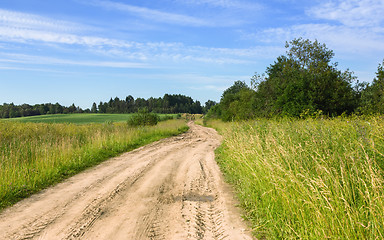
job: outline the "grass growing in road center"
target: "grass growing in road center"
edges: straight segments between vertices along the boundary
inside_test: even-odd
[[[240,123],[210,122],[223,135],[223,144],[217,151],[217,160],[226,177],[237,189],[241,203],[253,225],[254,231],[258,238],[275,239],[384,239],[384,119],[380,117],[372,117],[367,119],[351,118],[340,118],[329,120],[262,120]]]
[[[157,140],[184,132],[188,129],[184,120],[170,120],[172,121],[160,122],[157,126],[132,128],[126,123],[89,124],[85,125],[67,124],[23,123],[8,121],[0,121],[0,210],[48,186],[58,182],[86,168],[97,164],[111,157]]]

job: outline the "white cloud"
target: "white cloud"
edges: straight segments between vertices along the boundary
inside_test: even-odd
[[[78,23],[58,20],[33,14],[11,11],[0,9],[0,40],[11,42],[18,41],[16,42],[38,41],[50,43],[71,44],[75,44],[92,46],[101,45],[121,46],[130,45],[127,42],[98,37],[88,36],[83,36],[84,32],[95,28],[87,26]]]
[[[208,85],[204,85],[200,86],[194,86],[188,87],[193,90],[204,91],[213,91],[219,93],[221,93],[229,87],[229,85],[224,86]]]
[[[232,0],[178,0],[178,2],[180,2],[184,4],[195,5],[208,5],[216,7],[226,8],[231,9],[252,10],[252,11],[256,10],[260,10],[264,8],[261,4],[253,2],[249,2]]]
[[[27,55],[23,54],[0,54],[5,58],[1,59],[0,58],[0,62],[13,63],[20,63],[24,65],[26,64],[33,65],[72,65],[92,67],[98,67],[119,68],[150,68],[149,64],[141,63],[130,62],[116,61],[95,61],[77,60],[73,60],[57,58],[40,56]]]
[[[268,45],[277,44],[283,46],[285,41],[289,41],[295,38],[302,37],[306,39],[317,40],[322,43],[326,43],[327,47],[333,50],[335,54],[335,58],[344,68],[348,67],[355,71],[360,80],[363,81],[370,82],[373,78],[374,69],[384,56],[384,35],[380,28],[367,26],[368,27],[356,27],[337,24],[324,23],[322,24],[301,24],[295,25],[285,28],[270,28],[262,31],[257,34],[258,40],[267,43]]]
[[[96,46],[105,45],[119,47],[130,47],[132,43],[128,42],[119,40],[105,38],[90,36],[83,36],[75,34],[58,32],[54,31],[48,31],[44,29],[35,29],[33,30],[24,28],[8,26],[0,25],[0,40],[7,41],[17,41],[21,42],[34,41],[38,41],[51,43],[68,44],[74,44],[90,46]]]
[[[321,19],[338,21],[339,22],[346,26],[353,27],[367,27],[380,26],[384,21],[384,1],[380,0],[337,0],[335,1],[327,2],[312,8],[307,11],[307,15],[315,17]]]
[[[384,29],[383,25],[384,21],[384,1],[380,0],[331,0],[312,7],[305,12],[313,23],[319,19],[324,20],[326,22],[318,23],[299,24],[283,28],[271,28],[263,30],[259,36],[261,41],[268,43],[272,43],[288,41],[300,37],[312,39],[317,39],[321,42],[325,43],[335,51],[340,52],[346,56],[348,55],[356,58],[356,54],[369,56],[373,53],[379,53],[384,51]]]
[[[124,40],[104,38],[92,36],[83,36],[74,34],[53,32],[41,30],[34,30],[14,28],[4,26],[0,26],[0,40],[9,42],[30,43],[36,45],[36,42],[47,43],[85,46],[90,53],[102,55],[105,57],[118,57],[124,59],[129,59],[135,61],[143,61],[147,62],[162,61],[167,62],[171,61],[178,62],[182,61],[221,64],[249,64],[255,61],[255,59],[262,57],[270,56],[270,52],[275,50],[267,47],[259,48],[231,49],[232,48],[211,48],[196,46],[186,46],[181,43],[150,42],[146,43],[124,41]],[[84,48],[82,51],[86,51]]]
[[[86,29],[91,29],[91,27],[80,24],[67,21],[55,20],[55,19],[43,17],[38,15],[18,12],[5,10],[0,8],[0,26],[6,26],[10,28],[18,29],[41,30],[52,31],[69,32],[73,32],[82,31]]]
[[[170,76],[171,75],[162,76],[163,78],[165,77],[168,79],[173,79],[177,81],[183,81],[189,83],[194,83],[199,85],[200,86],[204,86],[205,89],[209,88],[211,88],[207,86],[215,86],[222,85],[224,84],[226,88],[228,84],[232,84],[234,81],[239,80],[249,80],[251,76],[239,75],[204,75],[196,73],[191,73],[187,74],[178,74]]]
[[[56,64],[81,65],[88,66],[100,66],[136,68],[148,67],[147,65],[143,65],[142,62],[160,65],[165,65],[172,61],[175,63],[202,63],[225,64],[252,64],[258,59],[269,58],[272,56],[277,56],[279,51],[273,47],[260,47],[239,49],[227,48],[213,48],[197,46],[187,46],[181,43],[149,42],[144,43],[110,38],[106,38],[88,35],[75,27],[76,23],[67,22],[56,20],[41,16],[9,11],[0,10],[0,16],[2,16],[0,23],[0,41],[7,42],[11,44],[19,43],[28,44],[45,48],[49,45],[54,45],[61,46],[67,51],[77,52],[82,51],[99,57],[124,59],[125,61],[117,62],[113,61],[93,62],[59,62],[55,59],[51,59],[51,63]],[[79,48],[76,46],[71,47],[66,45],[78,45],[84,48]],[[39,61],[36,58],[28,61],[30,62]],[[144,10],[140,8],[138,11]],[[133,61],[133,63],[127,61]]]
[[[41,68],[29,68],[25,67],[7,66],[0,66],[0,70],[9,70],[20,71],[37,72],[47,72],[52,73],[67,74],[71,72],[65,71],[56,71],[51,69]]]
[[[228,48],[211,48],[196,46],[186,46],[181,43],[150,42],[146,43],[124,41],[123,40],[97,37],[93,36],[83,36],[74,34],[54,32],[42,30],[34,30],[15,28],[4,26],[0,26],[0,40],[4,41],[36,44],[36,42],[57,44],[78,45],[85,46],[93,54],[99,54],[108,57],[118,57],[126,59],[130,59],[136,61],[176,61],[189,61],[220,64],[248,64],[254,62],[256,58],[269,55],[271,49],[267,47],[263,48],[234,49]]]
[[[352,28],[345,26],[325,24],[299,24],[301,25],[296,25],[286,28],[273,28],[267,29],[258,34],[259,40],[270,44],[273,43],[279,43],[281,44],[292,39],[300,37],[311,39],[316,39],[330,47],[335,51],[342,52],[349,55],[354,54],[368,54],[378,52],[384,52],[384,35],[378,34],[368,28]]]
[[[161,22],[170,24],[192,26],[198,27],[201,26],[213,26],[213,23],[209,21],[194,17],[185,15],[172,13],[141,7],[136,6],[123,3],[108,1],[102,1],[99,0],[95,1],[90,1],[86,3],[96,6],[102,7],[108,9],[121,11],[125,12],[147,19],[158,22]]]

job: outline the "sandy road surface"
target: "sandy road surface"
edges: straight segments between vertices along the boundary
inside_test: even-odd
[[[219,169],[214,160],[214,150],[220,143],[219,136],[214,130],[191,124],[190,130],[185,134],[154,143],[112,159],[73,177],[64,182],[22,201],[0,214],[0,239],[251,239],[250,235],[241,219],[228,186],[224,183]]]

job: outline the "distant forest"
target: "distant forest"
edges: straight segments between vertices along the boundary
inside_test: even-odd
[[[178,94],[165,94],[164,97],[154,98],[152,97],[148,99],[140,98],[135,99],[130,95],[123,99],[119,99],[118,97],[112,98],[107,102],[100,102],[99,104],[93,103],[91,109],[86,109],[84,110],[74,104],[68,107],[63,106],[58,103],[54,104],[50,103],[31,105],[27,104],[15,105],[13,103],[0,105],[0,118],[10,118],[32,116],[50,114],[88,113],[132,113],[136,112],[140,109],[146,109],[150,112],[170,114],[175,113],[184,113],[199,114],[207,112],[210,108],[216,104],[215,102],[210,100],[205,103],[205,106],[201,106],[200,101],[195,101],[190,97]]]

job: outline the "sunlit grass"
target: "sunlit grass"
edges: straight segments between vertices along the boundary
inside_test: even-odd
[[[151,142],[186,131],[188,128],[183,120],[164,121],[153,127],[130,128],[127,123],[89,124],[85,125],[67,124],[23,123],[8,121],[0,121],[0,209],[10,205],[27,196],[76,173],[88,167],[96,164],[108,158],[133,149]]]
[[[242,206],[246,209],[247,217],[252,222],[254,231],[258,238],[277,239],[384,239],[384,119],[380,117],[372,117],[367,119],[349,118],[341,118],[330,120],[262,120],[240,123],[209,122],[223,135],[223,144],[217,151],[217,160],[228,180],[234,184],[237,189]]]

